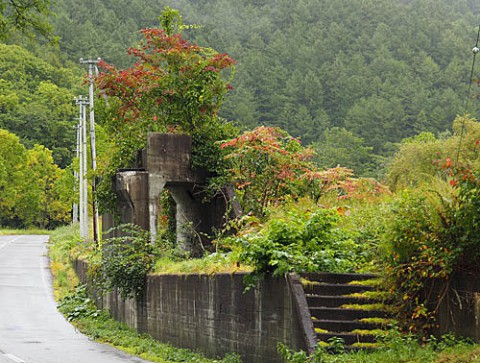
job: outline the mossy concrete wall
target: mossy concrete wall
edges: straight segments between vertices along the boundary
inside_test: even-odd
[[[439,335],[447,333],[453,333],[459,336],[472,338],[476,343],[480,343],[480,278],[473,276],[454,276],[444,291],[445,287],[444,285],[438,294],[441,299],[437,314],[437,326],[434,332]]]
[[[245,363],[278,363],[283,362],[276,349],[277,343],[282,342],[296,350],[307,350],[304,333],[299,317],[294,296],[287,278],[268,278],[256,288],[244,293],[243,274],[217,274],[212,276],[208,275],[152,275],[147,277],[147,286],[144,296],[124,302],[116,293],[107,294],[98,302],[100,307],[108,309],[115,318],[126,323],[141,332],[148,333],[160,341],[202,352],[209,357],[217,357],[234,352],[241,355]],[[85,275],[86,265],[78,261],[77,270],[81,280]]]

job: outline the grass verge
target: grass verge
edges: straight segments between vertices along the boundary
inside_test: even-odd
[[[427,342],[421,343],[411,335],[405,335],[394,330],[379,335],[379,343],[357,343],[352,346],[363,349],[346,351],[338,341],[320,342],[317,350],[310,358],[303,352],[296,352],[289,350],[283,345],[279,344],[279,350],[287,363],[480,363],[480,347],[466,340],[455,338],[451,335],[446,335],[439,339],[432,338]]]
[[[160,343],[148,335],[138,333],[124,324],[118,322],[111,318],[106,312],[97,310],[93,301],[89,298],[85,288],[80,286],[70,260],[71,252],[80,253],[82,244],[77,229],[70,226],[60,228],[51,233],[49,248],[50,264],[54,282],[54,294],[59,304],[59,309],[72,324],[83,333],[97,341],[111,345],[126,352],[153,362],[164,363],[186,362],[197,363],[242,363],[238,355],[228,355],[221,359],[209,359],[200,354],[184,349],[176,348],[168,344]]]
[[[48,235],[52,233],[52,231],[50,231],[42,229],[33,228],[31,229],[0,229],[0,235]]]
[[[162,257],[157,260],[153,273],[170,274],[209,274],[226,273],[233,274],[241,272],[251,272],[253,269],[247,266],[238,264],[234,259],[231,254],[214,253],[202,258],[190,259],[176,259],[169,257]]]

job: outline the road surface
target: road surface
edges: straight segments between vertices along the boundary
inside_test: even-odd
[[[90,341],[87,337],[77,332],[56,309],[56,304],[53,298],[51,284],[51,278],[46,255],[46,243],[49,236],[27,236],[0,236],[0,363],[117,363],[121,362],[146,363],[146,361],[128,355],[111,347]]]

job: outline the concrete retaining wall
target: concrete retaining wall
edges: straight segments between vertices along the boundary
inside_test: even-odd
[[[283,362],[276,350],[277,342],[283,342],[296,350],[307,350],[304,333],[297,310],[295,298],[287,278],[268,278],[254,290],[244,293],[243,274],[218,274],[213,276],[205,275],[153,275],[147,277],[147,287],[144,297],[124,302],[118,295],[113,293],[103,297],[99,303],[100,307],[108,309],[115,318],[126,323],[139,331],[148,333],[158,340],[171,343],[176,346],[203,352],[207,357],[217,357],[233,352],[240,354],[246,363]],[[86,265],[80,261],[76,267],[80,278],[84,280]]]
[[[438,334],[453,333],[459,336],[468,337],[472,338],[475,342],[480,343],[480,279],[469,276],[455,276],[449,283],[447,290],[439,307],[437,315],[437,322],[438,326],[434,333]]]

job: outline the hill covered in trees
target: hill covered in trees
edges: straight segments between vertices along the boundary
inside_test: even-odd
[[[220,115],[250,128],[261,124],[280,126],[307,144],[317,143],[320,164],[327,166],[348,163],[362,174],[371,174],[378,169],[384,157],[391,155],[394,143],[423,131],[439,133],[449,130],[456,115],[464,112],[472,58],[471,48],[475,41],[480,6],[476,1],[420,0],[407,1],[389,0],[374,1],[356,0],[258,0],[235,2],[225,0],[181,1],[130,1],[90,0],[78,3],[72,0],[60,0],[55,10],[58,15],[53,19],[55,30],[60,37],[60,49],[72,59],[88,56],[99,56],[111,63],[123,66],[131,62],[124,49],[137,43],[140,28],[158,25],[158,17],[165,5],[180,9],[186,23],[199,25],[186,31],[186,37],[204,46],[228,53],[238,61],[234,82],[235,90],[227,99]],[[470,110],[474,115],[479,107],[478,102],[470,102]]]
[[[76,132],[74,127],[77,122],[73,119],[79,115],[73,103],[73,97],[79,93],[82,88],[82,77],[81,72],[78,68],[64,67],[58,62],[54,64],[17,45],[0,44],[0,129],[5,129],[19,136],[22,142],[27,148],[31,148],[36,144],[41,144],[53,151],[53,156],[56,163],[64,167],[70,164],[74,153]]]
[[[475,0],[415,0],[409,1],[387,0],[374,1],[356,0],[253,0],[237,2],[222,0],[185,1],[91,0],[80,2],[72,0],[57,0],[50,21],[59,40],[57,49],[15,38],[10,41],[22,45],[31,52],[14,45],[3,45],[0,104],[0,127],[18,134],[28,148],[38,142],[54,150],[54,159],[64,167],[73,155],[66,150],[73,148],[74,134],[71,121],[76,115],[70,99],[82,91],[79,57],[98,57],[123,68],[134,61],[126,53],[127,48],[138,44],[141,28],[159,26],[158,18],[165,6],[180,9],[185,23],[197,25],[183,32],[185,37],[197,43],[229,54],[238,61],[233,82],[235,89],[228,96],[219,115],[249,128],[260,125],[277,126],[302,139],[304,144],[314,144],[318,152],[317,161],[327,168],[339,164],[353,168],[359,175],[380,175],[384,163],[402,139],[426,131],[439,135],[449,130],[456,115],[465,111],[472,58],[471,48],[475,41],[480,5]],[[476,116],[480,103],[471,101],[467,110]],[[472,94],[479,92],[474,86]]]

